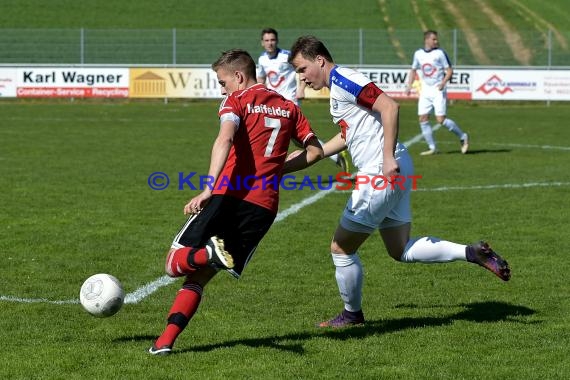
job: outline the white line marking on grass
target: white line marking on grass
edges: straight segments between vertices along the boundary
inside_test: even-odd
[[[486,145],[503,146],[521,148],[538,149],[557,150],[561,150],[570,151],[570,147],[561,146],[543,145],[536,145],[520,144],[510,143],[506,144],[494,143],[490,143]]]
[[[139,302],[148,296],[156,291],[160,288],[171,284],[177,280],[177,278],[172,278],[166,275],[164,275],[156,280],[149,283],[137,289],[133,292],[126,294],[124,302],[128,304],[135,304]]]
[[[0,296],[0,301],[16,302],[21,303],[39,303],[62,304],[79,304],[79,299],[63,300],[50,300],[42,298],[23,298],[11,296]]]
[[[551,187],[570,186],[570,182],[550,182],[538,183],[511,184],[484,185],[466,186],[461,186],[449,187],[447,186],[435,188],[418,188],[413,191],[432,192],[444,191],[465,190],[476,190],[499,189],[518,189],[522,188],[545,187]]]
[[[481,142],[481,146],[488,146],[509,147],[516,148],[533,149],[556,150],[566,151],[570,151],[570,147],[566,146],[541,145],[524,144],[510,143],[501,143],[485,142]],[[457,141],[446,141],[438,140],[438,144],[453,145],[457,144]]]

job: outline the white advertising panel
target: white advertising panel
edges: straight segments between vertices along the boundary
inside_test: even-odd
[[[0,97],[16,97],[16,68],[0,68]]]
[[[474,72],[473,85],[473,100],[570,100],[570,71],[566,70],[477,70]]]
[[[125,68],[17,68],[16,92],[18,97],[55,97],[78,97],[125,98],[129,96],[129,69]]]
[[[209,68],[146,68],[138,67],[126,68],[24,67],[2,67],[0,71],[0,97],[89,98],[93,97],[104,98],[218,98],[222,97],[215,73]],[[542,101],[555,100],[570,101],[570,70],[561,70],[531,69],[527,70],[505,69],[456,69],[447,87],[448,99],[479,100],[525,100]],[[410,94],[406,96],[409,69],[394,67],[357,67],[357,69],[369,78],[390,96],[401,99],[416,99],[422,86],[416,81]],[[329,92],[327,88],[317,91],[306,88],[306,98],[329,98]]]
[[[570,70],[563,71],[561,70],[549,70],[543,72],[543,90],[546,100],[570,100]]]
[[[408,82],[409,69],[388,68],[358,68],[357,70],[363,73],[388,95],[397,98],[417,98],[418,94],[419,86],[415,86],[409,96],[406,95],[406,85]],[[454,70],[454,73],[447,86],[448,99],[471,99],[471,82],[472,70]]]

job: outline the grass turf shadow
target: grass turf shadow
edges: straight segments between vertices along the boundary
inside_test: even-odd
[[[365,325],[339,329],[321,329],[310,332],[293,333],[275,336],[230,340],[223,342],[196,346],[189,348],[177,350],[172,353],[180,354],[186,352],[207,352],[222,348],[228,348],[241,345],[257,348],[271,348],[299,354],[303,354],[305,350],[301,341],[322,337],[340,340],[345,340],[395,332],[413,328],[434,327],[449,325],[455,321],[469,321],[479,323],[490,323],[502,321],[515,321],[521,323],[527,323],[516,319],[517,317],[533,315],[535,311],[524,306],[513,305],[502,302],[488,301],[490,302],[478,302],[458,305],[466,308],[463,311],[442,317],[410,317],[382,320],[368,320]]]

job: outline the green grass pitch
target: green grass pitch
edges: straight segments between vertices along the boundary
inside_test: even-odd
[[[421,158],[422,142],[410,146],[417,172],[423,176],[413,197],[413,236],[427,234],[463,243],[486,237],[511,263],[514,277],[506,284],[479,267],[464,263],[442,265],[400,264],[389,259],[377,235],[368,240],[360,251],[365,270],[364,305],[368,326],[341,331],[318,331],[313,324],[338,312],[341,308],[329,253],[329,240],[349,193],[332,193],[274,225],[239,282],[222,273],[207,287],[201,309],[177,341],[176,354],[166,358],[150,357],[145,351],[164,326],[166,314],[180,282],[163,287],[125,306],[117,315],[106,319],[94,319],[74,303],[24,302],[36,300],[76,300],[81,282],[95,272],[108,272],[120,278],[128,294],[163,276],[163,260],[172,238],[183,221],[182,206],[196,191],[176,189],[176,173],[207,172],[209,149],[217,130],[217,102],[26,102],[1,102],[0,199],[0,290],[2,313],[0,328],[5,349],[0,359],[1,378],[284,378],[465,378],[564,378],[568,371],[570,312],[567,251],[570,241],[567,229],[570,135],[564,123],[570,116],[567,105],[524,104],[456,104],[448,112],[472,136],[471,154],[459,155],[457,140],[443,128],[435,133],[443,154]],[[328,103],[313,101],[302,105],[320,136],[327,139],[337,131],[328,118]],[[413,103],[403,103],[401,111],[401,141],[407,141],[419,133]],[[282,192],[281,212],[317,192],[307,189]],[[148,188],[147,177],[157,170],[171,175],[170,188],[158,192]],[[329,159],[298,175],[335,175],[337,168]]]
[[[9,101],[0,101],[0,334],[3,345],[0,357],[0,379],[404,379],[568,379],[570,371],[569,228],[569,105],[536,103],[458,104],[449,107],[449,115],[471,134],[471,154],[461,155],[454,136],[442,129],[435,133],[443,154],[421,158],[422,142],[410,146],[417,173],[423,176],[412,198],[414,217],[412,235],[430,235],[465,243],[484,237],[511,262],[514,278],[505,284],[483,269],[463,263],[441,265],[401,264],[389,259],[377,235],[365,243],[360,253],[365,268],[364,309],[369,323],[365,327],[339,331],[318,331],[313,324],[336,314],[341,308],[329,253],[329,241],[349,193],[331,193],[274,225],[239,282],[222,273],[207,287],[200,310],[176,343],[176,354],[162,358],[148,356],[146,350],[164,327],[165,317],[181,280],[135,299],[110,319],[93,319],[76,303],[51,303],[46,301],[77,301],[80,284],[91,274],[105,271],[118,277],[129,295],[163,276],[164,255],[183,220],[182,206],[196,191],[178,191],[173,183],[164,191],[152,191],[146,182],[151,173],[162,170],[175,180],[178,172],[207,171],[210,146],[217,131],[217,102],[193,102]],[[0,3],[1,28],[225,29],[274,27],[304,32],[325,29],[378,29],[401,31],[418,30],[418,45],[422,20],[438,30],[462,29],[458,19],[450,14],[448,3],[460,8],[467,21],[481,29],[498,29],[479,4],[488,4],[516,30],[533,35],[559,30],[568,41],[569,3],[564,1],[516,0],[497,2],[336,0],[274,1],[280,12],[270,12],[259,1],[138,1],[4,0]],[[307,102],[302,106],[321,138],[334,135],[326,102]],[[401,141],[408,141],[419,133],[414,103],[403,103],[401,111]],[[282,192],[281,212],[317,193],[308,189]],[[299,175],[335,175],[337,168],[327,159]],[[496,39],[484,43],[505,44],[499,30]],[[283,35],[284,49],[292,42]]]

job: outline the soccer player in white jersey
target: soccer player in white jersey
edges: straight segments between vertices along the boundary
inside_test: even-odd
[[[420,48],[414,53],[412,67],[409,73],[406,92],[409,96],[417,72],[421,85],[421,91],[419,92],[418,109],[419,121],[422,134],[428,145],[429,149],[420,155],[432,155],[438,152],[429,119],[429,114],[433,111],[437,122],[456,135],[460,141],[462,154],[467,153],[469,145],[468,134],[464,132],[453,120],[446,117],[447,99],[446,85],[452,77],[453,71],[450,61],[445,51],[439,47],[438,35],[436,31],[429,30],[424,33],[424,48]]]
[[[278,43],[278,32],[273,28],[264,28],[261,33],[261,44],[264,50],[258,59],[257,78],[258,83],[264,83],[268,88],[276,91],[286,98],[294,102],[295,104],[300,105],[300,100],[304,98],[304,91],[305,87],[304,83],[298,83],[296,74],[294,69],[288,61],[290,51],[279,48]],[[344,152],[340,154],[334,154],[329,158],[345,172],[350,172],[350,167],[348,157],[348,153]]]
[[[330,111],[334,122],[340,126],[341,131],[323,146],[325,156],[348,149],[358,172],[355,187],[347,203],[333,236],[331,247],[332,260],[336,268],[336,281],[345,308],[339,315],[318,325],[322,327],[342,327],[365,323],[361,302],[363,275],[362,265],[357,252],[359,248],[374,231],[378,230],[389,255],[397,261],[406,262],[439,263],[460,260],[477,264],[489,270],[506,282],[510,279],[509,265],[483,241],[470,245],[459,244],[429,236],[410,238],[411,223],[410,192],[412,188],[411,177],[414,173],[413,163],[404,145],[398,143],[399,115],[399,105],[364,75],[350,68],[337,66],[323,43],[314,36],[299,37],[292,47],[290,61],[305,84],[316,91],[327,86],[330,90]],[[385,176],[389,183],[383,182],[379,175]],[[397,181],[404,186],[395,185]],[[296,151],[290,157],[295,157]],[[369,182],[361,180],[368,178]]]

